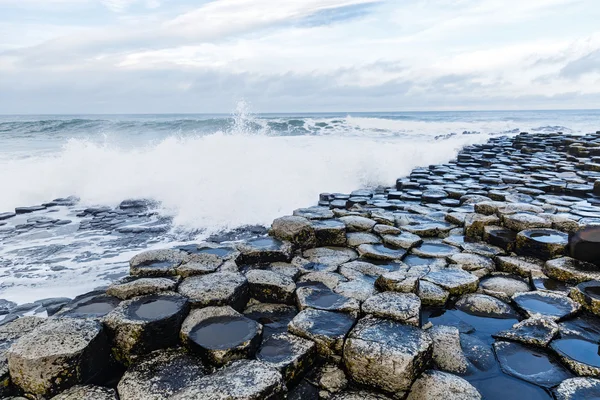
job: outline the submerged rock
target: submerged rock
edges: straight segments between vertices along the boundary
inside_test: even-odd
[[[548,388],[554,387],[564,380],[572,377],[572,374],[558,362],[541,350],[533,349],[517,343],[505,342],[495,342],[493,346],[502,370],[507,374],[540,386]]]
[[[206,370],[199,359],[178,348],[158,350],[140,358],[137,362],[130,366],[119,382],[117,387],[120,400],[169,400],[176,393],[204,376]]]
[[[569,298],[563,295],[548,292],[534,291],[536,292],[518,293],[513,296],[513,301],[519,309],[525,313],[529,317],[542,317],[554,320],[559,320],[573,315],[578,312],[581,306]]]
[[[418,328],[402,324],[394,321],[371,318],[365,318],[360,320],[349,336],[344,347],[344,364],[349,374],[355,382],[398,395],[408,390],[414,380],[424,369],[432,353],[432,341],[428,334]]]
[[[27,393],[40,397],[49,397],[75,385],[92,380],[102,374],[108,364],[109,348],[106,335],[100,323],[95,321],[69,318],[62,318],[52,320],[40,325],[22,337],[12,345],[7,354],[10,375],[14,384]]]
[[[225,399],[238,400],[277,400],[285,397],[286,390],[282,375],[273,367],[263,362],[252,360],[241,360],[233,363],[211,375],[202,378],[173,396],[170,400],[221,400]]]
[[[187,317],[181,327],[181,336],[184,343],[193,351],[197,353],[205,360],[214,365],[221,366],[233,360],[253,357],[260,344],[262,335],[262,325],[251,319],[247,318],[230,307],[209,307],[193,310]]]
[[[493,336],[496,338],[520,342],[526,344],[543,347],[547,347],[550,342],[559,332],[558,325],[550,319],[542,318],[530,318],[516,324],[509,330],[499,332]]]

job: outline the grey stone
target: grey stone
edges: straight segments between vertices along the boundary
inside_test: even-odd
[[[274,238],[268,237],[260,237],[262,238],[251,239],[237,245],[237,248],[240,254],[236,259],[236,263],[239,265],[250,264],[263,264],[273,262],[285,262],[291,260],[292,250],[292,244],[288,242],[284,242]]]
[[[456,308],[472,315],[495,318],[513,318],[517,316],[515,312],[510,305],[494,297],[483,294],[468,294],[461,297],[456,304]]]
[[[357,259],[358,255],[354,250],[340,247],[318,247],[320,248],[310,249],[303,252],[303,257],[312,263],[328,265],[336,267],[344,263]]]
[[[450,295],[450,293],[439,286],[433,283],[427,281],[421,280],[419,283],[418,291],[417,293],[423,305],[434,306],[444,306],[446,303]]]
[[[274,220],[269,234],[283,241],[288,241],[301,248],[310,248],[316,246],[317,241],[313,224],[306,218],[299,216],[285,216]]]
[[[447,269],[430,272],[423,279],[439,286],[446,290],[453,295],[459,295],[476,291],[479,280],[476,276],[460,269]]]
[[[137,362],[129,367],[119,382],[117,387],[120,400],[169,400],[176,393],[204,376],[207,371],[199,359],[179,348],[170,349],[158,350],[140,358]]]
[[[445,371],[462,374],[466,373],[469,363],[462,350],[460,339],[460,332],[456,327],[440,325],[432,327],[428,331],[433,341],[433,350],[432,359],[435,367]]]
[[[368,279],[356,279],[345,282],[341,282],[335,287],[334,292],[349,298],[355,299],[360,302],[362,302],[366,300],[377,292],[372,281]]]
[[[52,398],[51,400],[118,400],[115,389],[92,385],[77,385]]]
[[[109,349],[106,335],[100,323],[96,321],[68,318],[57,318],[40,325],[28,333],[22,336],[12,345],[7,354],[9,370],[13,383],[27,393],[40,397],[49,397],[75,385],[89,380],[99,375],[108,364]]]
[[[465,237],[476,239],[481,239],[483,235],[485,226],[496,225],[500,222],[499,218],[494,215],[468,214],[465,219],[464,226],[464,233]]]
[[[544,318],[530,318],[516,324],[509,330],[499,332],[493,336],[500,339],[509,340],[542,347],[546,347],[550,342],[559,332],[558,325],[552,320]]]
[[[392,236],[398,235],[402,233],[402,232],[399,228],[385,224],[378,224],[373,227],[373,232],[380,235],[385,236],[387,235]]]
[[[371,315],[375,317],[391,319],[410,325],[420,327],[420,316],[421,302],[418,296],[412,293],[407,293],[385,292],[370,297],[362,304],[361,309],[364,314]]]
[[[202,378],[173,396],[170,400],[277,400],[285,397],[286,390],[281,373],[268,364],[254,360],[239,360],[212,374]]]
[[[413,293],[417,292],[419,285],[420,274],[412,273],[406,269],[402,269],[402,270],[386,273],[380,276],[376,281],[376,286],[384,291],[392,291],[404,293]]]
[[[348,232],[366,232],[371,231],[374,226],[375,226],[377,222],[371,219],[359,216],[345,216],[338,219],[343,222],[346,226]]]
[[[501,271],[518,275],[529,278],[530,276],[535,278],[536,277],[543,276],[542,268],[545,263],[541,260],[529,257],[503,256],[499,256],[495,259],[498,269]]]
[[[348,232],[347,235],[347,245],[351,247],[357,247],[363,244],[374,244],[381,243],[381,239],[376,235],[371,233],[365,232]]]
[[[165,293],[137,297],[124,301],[105,317],[104,322],[113,339],[113,353],[119,361],[125,364],[129,363],[137,357],[155,350],[175,345],[178,340],[179,328],[187,313],[189,308],[188,302],[186,298],[174,292],[163,292]]]
[[[541,317],[556,320],[564,319],[577,313],[581,307],[578,303],[563,295],[549,292],[535,291],[536,292],[518,293],[513,296],[513,301],[517,307],[529,317]]]
[[[587,377],[578,377],[564,380],[554,391],[556,400],[585,400],[600,399],[600,379],[596,379]],[[600,188],[600,184],[596,186]]]
[[[246,277],[248,281],[250,296],[260,301],[270,303],[280,303],[293,304],[296,285],[292,279],[286,276],[274,272],[263,270],[251,270],[246,273]]]
[[[293,215],[306,218],[312,220],[324,220],[329,219],[334,217],[334,213],[328,207],[324,207],[314,206],[316,207],[302,208],[294,210]]]
[[[118,298],[124,300],[134,297],[168,291],[174,291],[177,286],[177,280],[166,278],[140,278],[124,282],[117,282],[109,286],[107,290],[107,294]]]
[[[482,279],[479,284],[479,290],[485,294],[496,297],[501,300],[506,302],[510,302],[513,295],[520,292],[527,292],[531,290],[528,283],[510,276],[496,275]]]
[[[302,311],[292,320],[288,326],[288,330],[293,334],[314,341],[316,344],[318,353],[325,358],[330,358],[335,355],[341,356],[345,338],[357,319],[349,314],[312,309],[307,309]]]
[[[512,230],[519,232],[524,230],[542,228],[551,228],[552,223],[546,219],[533,214],[523,213],[517,213],[511,214],[503,215],[503,222],[506,227]]]
[[[325,220],[321,221],[313,221],[312,223],[315,233],[317,246],[321,247],[326,246],[344,246],[346,243],[346,226],[343,222],[336,220]]]
[[[579,283],[592,280],[600,280],[600,270],[593,264],[581,261],[568,257],[563,257],[547,261],[542,269],[547,276],[562,282]]]
[[[302,310],[309,308],[331,311],[347,312],[352,313],[357,313],[360,309],[360,305],[359,301],[353,298],[349,298],[332,291],[328,288],[305,286],[306,287],[301,287],[296,290],[296,296],[298,308]]]
[[[392,249],[385,246],[381,244],[362,244],[357,249],[359,254],[363,257],[377,260],[392,261],[397,261],[402,259],[406,253],[406,251],[402,249]]]
[[[263,341],[261,347],[256,356],[256,359],[265,363],[270,364],[279,370],[283,377],[286,383],[291,384],[298,382],[309,369],[312,368],[316,358],[316,346],[314,342],[288,333],[274,335]]]
[[[261,342],[263,326],[255,321],[244,316],[228,306],[222,307],[209,307],[192,310],[181,326],[181,338],[184,344],[199,355],[207,362],[217,366],[221,366],[234,360],[253,357]]]
[[[348,280],[342,275],[337,273],[329,272],[312,272],[301,276],[297,281],[298,286],[319,286],[314,284],[321,283],[327,287],[332,290],[336,288],[341,282],[345,282]]]
[[[245,276],[239,273],[231,272],[218,272],[211,274],[198,276],[194,276],[184,279],[177,289],[179,293],[189,298],[192,307],[220,306],[229,305],[237,310],[243,310],[249,298],[249,291],[248,282]]]
[[[344,392],[336,394],[330,400],[391,400],[391,398],[378,393],[371,392],[365,391],[352,391],[348,392]]]
[[[407,232],[403,232],[399,234],[384,234],[382,237],[384,243],[394,248],[401,248],[407,250],[409,250],[414,247],[420,245],[423,241],[420,236]]]
[[[386,392],[397,394],[408,390],[414,380],[424,369],[432,353],[432,341],[427,333],[418,328],[402,324],[395,321],[372,318],[365,318],[360,320],[347,339],[344,348],[344,364],[349,374],[356,383],[370,386]]]
[[[415,382],[411,389],[411,391],[406,400],[437,400],[441,399],[450,400],[481,400],[482,397],[475,387],[464,379],[455,375],[440,371],[430,370],[423,373]]]
[[[187,259],[187,253],[176,249],[165,249],[163,250],[151,250],[143,252],[137,255],[130,260],[130,274],[133,276],[167,276],[176,274],[175,268]]]

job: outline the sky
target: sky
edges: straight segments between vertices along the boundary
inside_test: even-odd
[[[229,113],[242,98],[256,112],[559,109],[600,108],[600,6],[596,0],[91,0],[0,0],[0,114],[105,113]]]

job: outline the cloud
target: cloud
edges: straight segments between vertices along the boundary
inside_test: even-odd
[[[34,23],[22,24],[15,19],[0,25],[0,111],[5,112],[125,112],[196,111],[227,112],[238,97],[245,97],[262,111],[370,109],[426,108],[503,108],[518,105],[525,108],[564,103],[564,107],[589,107],[599,92],[600,33],[594,0],[414,0],[403,2],[388,0],[215,0],[211,1],[173,0],[167,3],[154,0],[48,0],[39,14],[32,6],[25,12],[22,5],[39,3],[43,0],[0,0],[1,19],[26,13]],[[77,18],[69,18],[68,10],[77,10]]]

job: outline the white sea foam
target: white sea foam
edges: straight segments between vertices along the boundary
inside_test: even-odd
[[[59,153],[31,158],[1,162],[3,194],[0,198],[0,209],[8,210],[17,206],[37,204],[59,196],[78,195],[84,204],[115,205],[126,198],[151,198],[161,202],[164,211],[174,216],[175,225],[187,228],[217,230],[248,224],[269,224],[275,217],[315,203],[320,191],[346,192],[365,186],[393,184],[396,178],[409,173],[412,167],[448,161],[464,144],[486,141],[486,135],[452,137],[448,140],[434,141],[427,137],[374,139],[368,136],[293,136],[281,137],[262,135],[216,133],[211,135],[192,137],[169,137],[159,142],[139,148],[122,148],[106,143],[102,145],[84,140],[70,140]]]

